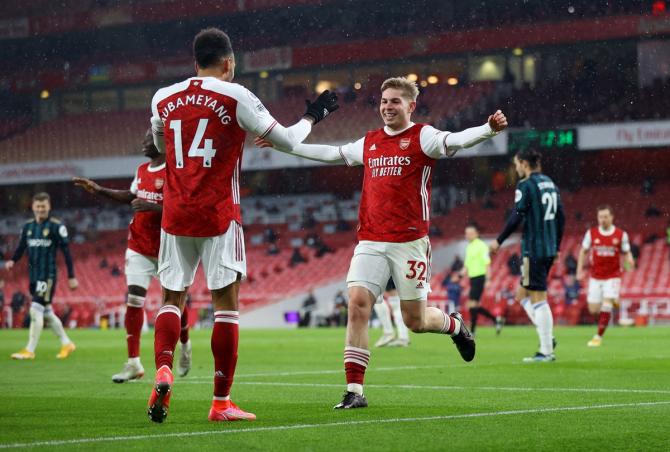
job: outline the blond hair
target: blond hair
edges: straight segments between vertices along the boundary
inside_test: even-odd
[[[404,77],[394,77],[385,80],[381,86],[381,91],[382,93],[387,89],[391,88],[400,90],[403,94],[403,96],[407,98],[411,101],[416,101],[419,94],[418,88],[415,82],[411,81]]]

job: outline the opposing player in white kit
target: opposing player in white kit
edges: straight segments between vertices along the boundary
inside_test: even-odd
[[[163,422],[167,415],[173,380],[172,369],[173,355],[179,332],[185,289],[193,283],[197,267],[202,259],[208,288],[211,292],[214,308],[214,326],[210,343],[214,359],[214,393],[208,419],[214,421],[254,420],[256,415],[241,410],[229,399],[237,360],[238,338],[238,295],[240,280],[246,276],[246,259],[241,221],[239,178],[246,131],[272,140],[289,149],[301,143],[310,132],[313,125],[338,108],[336,94],[325,91],[313,102],[307,102],[307,110],[303,118],[289,128],[279,125],[254,94],[242,86],[231,83],[234,76],[235,61],[231,44],[227,35],[219,29],[210,28],[202,31],[195,37],[193,47],[197,76],[159,90],[153,97],[151,122],[157,147],[166,154],[166,177],[158,271],[163,290],[163,305],[156,316],[154,349],[157,374],[150,398],[148,413],[153,422]]]
[[[154,144],[150,128],[142,141],[142,153],[151,161],[142,164],[138,167],[129,190],[116,190],[104,187],[87,178],[74,177],[73,182],[90,193],[108,198],[118,202],[131,205],[135,213],[129,227],[128,244],[125,255],[125,272],[128,290],[126,301],[126,312],[124,320],[126,336],[128,359],[122,371],[112,376],[112,382],[121,383],[144,377],[144,369],[140,360],[140,346],[141,332],[144,321],[144,306],[146,294],[152,279],[157,277],[157,262],[160,240],[160,228],[163,196],[162,192],[165,179],[165,156],[158,151]],[[178,372],[180,376],[185,376],[191,368],[191,353],[192,347],[190,343],[187,310],[182,316],[182,327],[180,336],[181,350]]]
[[[584,268],[590,251],[591,254],[591,267],[588,290],[587,300],[590,313],[598,318],[598,330],[596,335],[586,344],[590,347],[599,347],[606,329],[609,324],[614,306],[618,304],[621,284],[621,254],[623,253],[628,270],[633,270],[635,262],[631,251],[628,234],[613,224],[613,209],[608,205],[602,205],[597,208],[597,216],[598,226],[589,229],[584,237],[578,259],[577,272],[577,280],[583,280],[585,274]]]
[[[486,124],[456,133],[440,131],[428,125],[411,123],[411,114],[416,110],[417,86],[404,78],[390,78],[381,85],[381,101],[379,111],[385,127],[367,133],[365,137],[344,146],[312,145],[302,144],[290,150],[272,141],[271,137],[255,140],[260,147],[274,144],[275,149],[295,155],[335,164],[365,165],[364,179],[359,212],[358,245],[355,250],[348,275],[349,299],[348,321],[344,358],[347,387],[343,400],[334,408],[355,408],[368,406],[363,391],[364,376],[370,357],[368,333],[368,323],[372,307],[391,275],[398,290],[404,322],[414,333],[434,333],[451,335],[464,361],[471,361],[475,354],[475,344],[459,313],[447,315],[437,308],[426,306],[429,291],[431,249],[428,237],[432,172],[436,160],[453,156],[459,149],[468,148],[496,135],[508,125],[501,110],[490,116]]]

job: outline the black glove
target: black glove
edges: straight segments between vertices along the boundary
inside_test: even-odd
[[[312,118],[315,124],[324,119],[326,116],[339,108],[337,104],[337,96],[335,92],[331,92],[328,90],[324,90],[313,103],[308,100],[305,101],[307,109],[304,116],[308,116]]]

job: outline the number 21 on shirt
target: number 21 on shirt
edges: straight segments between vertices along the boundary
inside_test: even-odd
[[[204,135],[209,120],[205,118],[199,120],[198,126],[195,135],[188,152],[188,157],[202,157],[202,166],[206,168],[210,168],[212,164],[212,159],[216,154],[217,150],[212,147],[213,139],[204,139],[204,147],[199,147]],[[184,168],[183,153],[182,132],[181,120],[171,120],[170,127],[174,132],[174,141],[175,151],[176,169]]]

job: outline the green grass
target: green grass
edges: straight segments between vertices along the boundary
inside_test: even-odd
[[[148,373],[142,382],[114,385],[110,378],[125,362],[124,331],[71,331],[71,336],[79,348],[67,361],[57,361],[58,343],[49,330],[44,331],[35,362],[10,361],[9,354],[25,346],[26,330],[0,331],[0,447],[20,443],[32,448],[70,450],[208,450],[216,447],[228,450],[474,450],[668,450],[670,406],[670,329],[662,327],[639,329],[612,328],[608,333],[600,350],[585,347],[594,328],[556,328],[559,344],[556,363],[522,364],[521,358],[534,352],[538,340],[533,329],[509,327],[497,338],[489,327],[479,330],[477,357],[472,364],[463,363],[448,338],[436,335],[413,335],[409,349],[374,349],[366,379],[367,410],[332,411],[343,391],[342,353],[344,331],[338,329],[283,331],[242,330],[237,376],[232,396],[240,406],[258,415],[255,423],[209,423],[207,419],[212,387],[212,363],[208,331],[193,331],[194,367],[188,377],[176,380],[168,420],[163,424],[152,424],[146,416],[146,402],[151,389],[153,334],[143,335],[142,358]],[[93,439],[89,442],[37,445],[31,442]],[[110,441],[103,438],[136,436],[136,438]],[[465,417],[468,413],[489,415]],[[380,331],[372,331],[373,340]]]

